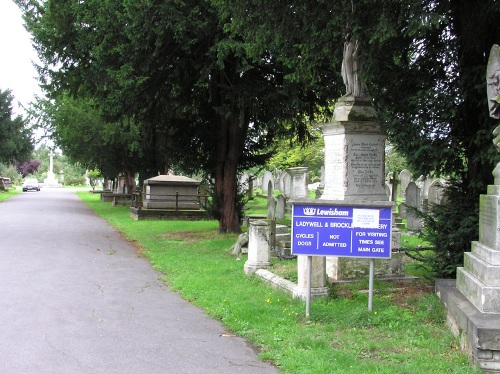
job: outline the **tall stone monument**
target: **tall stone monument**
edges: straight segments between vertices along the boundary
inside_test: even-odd
[[[479,241],[472,241],[471,252],[465,253],[464,262],[464,267],[458,268],[456,281],[436,280],[436,289],[439,296],[448,309],[448,319],[453,329],[457,334],[461,331],[462,345],[470,351],[475,361],[483,370],[500,372],[500,162],[493,171],[494,179],[494,185],[488,186],[486,195],[480,195],[479,222]],[[500,119],[500,47],[496,44],[491,51],[487,69],[488,101],[491,118]],[[500,124],[493,132],[495,138],[494,143],[500,152]]]
[[[337,100],[334,110],[334,121],[322,126],[325,145],[324,190],[319,200],[374,201],[388,201],[385,189],[385,143],[386,137],[382,132],[372,100],[358,75],[358,71],[361,65],[361,57],[358,44],[350,41],[345,43],[342,70],[342,74],[346,88],[346,94]],[[358,259],[333,257],[328,257],[326,261],[326,271],[330,279],[342,279],[343,267],[349,267]]]
[[[480,195],[479,222],[479,241],[472,242],[472,251],[465,253],[464,268],[457,268],[457,289],[464,294],[471,303],[482,313],[489,313],[500,314],[500,162],[494,170],[494,185],[488,186],[487,195]],[[500,69],[500,46],[494,45],[491,51],[487,69],[488,96],[490,113],[491,118],[500,119],[500,103],[499,97],[500,87],[499,83]],[[494,130],[494,135],[498,135],[500,126]],[[500,152],[500,143],[495,142],[498,149]]]
[[[58,182],[58,181],[55,176],[55,174],[53,171],[53,158],[54,154],[52,150],[51,150],[49,154],[49,169],[47,173],[47,178],[44,179],[43,187],[46,188],[59,188],[63,186]]]

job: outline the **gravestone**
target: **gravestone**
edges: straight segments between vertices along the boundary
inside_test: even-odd
[[[272,192],[271,190],[271,195],[273,194],[274,190],[274,179],[273,175],[270,171],[266,170],[263,177],[262,178],[262,194],[266,197],[269,193],[269,186],[271,186]],[[268,183],[271,182],[271,184]]]
[[[286,197],[290,197],[291,191],[292,179],[290,175],[285,171],[285,173],[283,176],[283,190],[281,191]]]
[[[281,194],[277,196],[276,200],[277,200],[275,217],[276,217],[277,220],[281,220],[285,217],[286,209],[286,200],[284,195],[282,194]]]
[[[288,168],[287,172],[291,177],[291,189],[289,197],[292,199],[308,198],[307,179],[307,173],[308,167],[295,167],[293,168]]]
[[[386,197],[386,200],[389,201],[391,200],[391,187],[387,182],[385,183],[384,184],[385,193]]]
[[[348,199],[374,201],[386,201],[384,182],[385,135],[383,134],[370,98],[344,96],[337,101],[334,112],[335,122],[327,124],[322,126],[325,143],[325,188],[321,199],[328,200],[343,200]]]
[[[275,219],[276,205],[277,204],[276,199],[272,196],[268,198],[267,203],[267,218],[268,220],[272,220]]]
[[[400,189],[402,193],[403,194],[404,194],[408,185],[412,180],[413,175],[409,170],[405,169],[403,169],[400,173],[399,177],[400,183]]]
[[[431,184],[428,191],[428,202],[431,206],[434,204],[439,205],[441,202],[443,195],[443,188],[441,182],[438,180],[434,180]]]
[[[410,182],[406,188],[405,199],[405,205],[416,209],[420,211],[422,209],[421,204],[421,192],[419,187],[414,182]],[[407,228],[410,230],[420,230],[423,226],[422,220],[418,218],[412,210],[413,209],[406,209],[407,223]]]
[[[268,201],[273,198],[274,188],[274,184],[272,180],[270,180],[268,181],[267,194],[267,199]]]
[[[253,274],[259,269],[266,269],[271,267],[269,241],[269,226],[267,222],[263,221],[250,221],[248,249],[248,257],[246,263],[245,261],[244,270],[245,274]]]

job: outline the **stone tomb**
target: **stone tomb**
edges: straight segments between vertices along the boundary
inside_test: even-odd
[[[161,175],[156,177],[151,178],[144,181],[144,196],[143,207],[146,209],[164,209],[187,210],[199,210],[200,206],[198,194],[198,189],[200,182],[184,176],[168,175]]]

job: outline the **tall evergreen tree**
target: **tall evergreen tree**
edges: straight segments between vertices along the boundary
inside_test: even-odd
[[[20,116],[14,116],[12,105],[13,97],[10,90],[2,91],[0,88],[0,162],[10,163],[16,160],[23,161],[30,156],[31,152],[33,149],[33,143],[31,130],[27,126],[26,121]]]
[[[50,95],[57,96],[62,89],[71,91],[73,95],[92,96],[108,120],[117,121],[125,117],[132,118],[145,133],[153,134],[158,143],[165,146],[164,153],[173,163],[190,172],[201,171],[214,180],[220,232],[240,232],[239,213],[236,208],[238,170],[264,161],[265,152],[274,138],[291,130],[303,139],[307,132],[303,113],[314,113],[318,97],[314,91],[305,91],[296,83],[284,84],[284,77],[290,70],[272,55],[249,56],[242,38],[225,30],[230,17],[219,12],[220,8],[207,1],[200,0],[151,2],[135,0],[110,1],[17,0],[24,12],[28,28],[32,33],[44,65],[40,69]],[[291,119],[291,125],[283,126],[280,120]]]
[[[233,26],[248,39],[259,44],[294,68],[292,79],[306,81],[322,86],[330,79],[338,84],[340,76],[331,74],[332,68],[338,69],[343,45],[346,40],[357,40],[361,54],[361,77],[366,82],[390,141],[404,155],[416,173],[440,175],[450,177],[447,205],[434,209],[433,215],[428,216],[427,237],[433,242],[437,255],[435,259],[436,275],[453,276],[455,266],[462,261],[464,251],[469,249],[470,240],[477,238],[477,215],[478,195],[485,192],[487,184],[492,182],[492,169],[498,158],[491,144],[491,132],[495,124],[488,116],[485,80],[486,63],[491,45],[500,43],[500,5],[497,0],[485,0],[480,2],[437,0],[344,0],[332,2],[322,0],[278,2],[269,2],[262,0],[220,0],[221,4],[233,15]],[[330,55],[330,64],[324,64]]]

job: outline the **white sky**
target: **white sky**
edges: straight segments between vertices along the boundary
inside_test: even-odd
[[[14,113],[23,115],[23,111],[19,105],[28,106],[30,102],[34,100],[34,95],[42,96],[41,91],[38,86],[36,69],[33,66],[32,61],[37,61],[36,53],[32,47],[30,34],[26,31],[23,25],[22,14],[16,4],[11,0],[0,0],[0,89],[4,90],[10,89],[14,97],[13,106]]]

